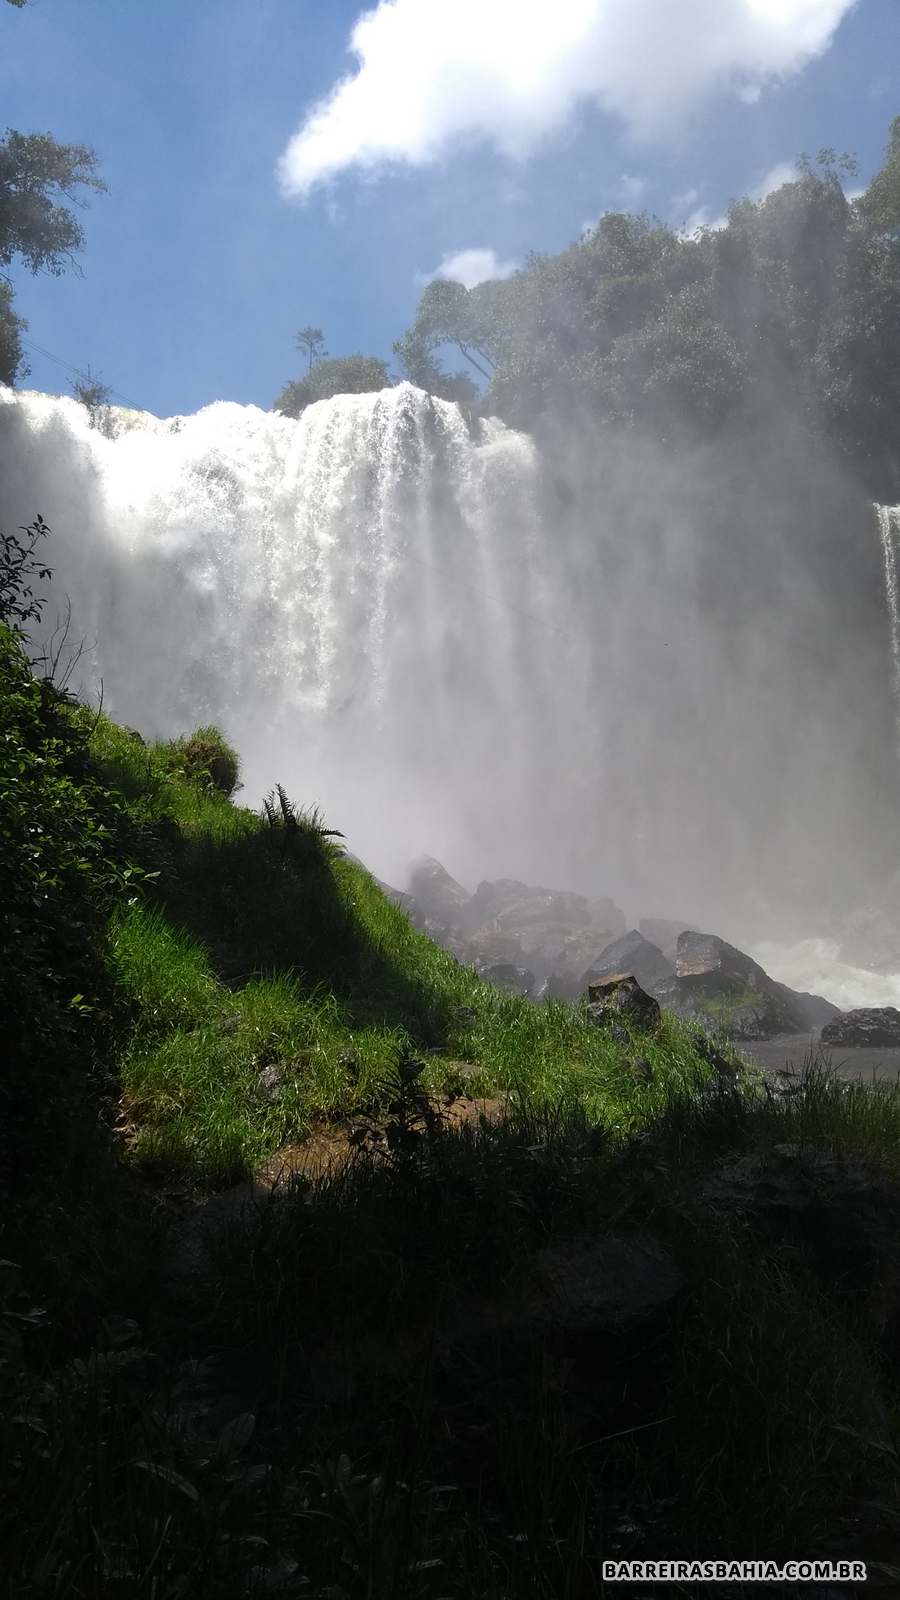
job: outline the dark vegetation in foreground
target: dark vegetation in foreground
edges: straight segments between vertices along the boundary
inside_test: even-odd
[[[896,1220],[900,1098],[894,1089],[845,1087],[811,1067],[801,1093],[774,1098],[750,1071],[715,1073],[691,1029],[669,1017],[650,1037],[605,1032],[579,1004],[538,1006],[493,990],[414,930],[317,816],[275,790],[258,814],[232,804],[238,763],[216,730],[151,746],[34,673],[18,629],[30,607],[27,561],[10,583],[0,635],[0,1019],[4,1040],[0,1321],[0,1529],[5,1594],[28,1597],[293,1595],[314,1597],[577,1596],[599,1593],[602,1558],[674,1555],[867,1558],[887,1585],[897,1578],[900,1264],[873,1246],[872,1201]],[[774,1179],[774,1203],[730,1208],[710,1201],[709,1174],[750,1157],[806,1183],[810,1199],[797,1226]],[[332,1151],[244,1209],[214,1197],[304,1143]],[[609,1314],[610,1257],[651,1271]],[[824,1161],[848,1174],[855,1199],[835,1210],[815,1176]],[[584,1269],[572,1295],[548,1298],[548,1262],[575,1259]],[[592,1262],[601,1275],[593,1305],[580,1296]]]

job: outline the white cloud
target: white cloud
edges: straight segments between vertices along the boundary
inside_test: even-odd
[[[799,175],[796,165],[788,160],[776,164],[770,169],[749,192],[749,197],[757,202],[765,199],[771,194],[784,185],[795,181]]]
[[[517,260],[499,261],[494,250],[487,248],[469,248],[445,256],[438,267],[431,273],[419,277],[419,282],[426,283],[438,278],[453,279],[470,289],[487,280],[508,278],[519,267]]]
[[[794,74],[829,47],[837,26],[858,0],[585,0],[435,0],[382,0],[358,18],[348,43],[354,66],[308,114],[281,157],[278,174],[286,194],[306,194],[316,185],[351,169],[371,172],[391,162],[419,166],[436,161],[461,142],[487,142],[509,157],[522,158],[565,123],[579,104],[592,103],[620,118],[635,137],[660,138],[714,90],[749,91],[766,82]]]
[[[753,105],[759,102],[762,94],[762,86],[757,83],[747,83],[738,90],[738,97],[745,105]]]
[[[689,238],[702,229],[713,231],[718,231],[727,226],[728,219],[726,214],[715,216],[709,206],[699,206],[691,212],[679,230],[683,238]]]

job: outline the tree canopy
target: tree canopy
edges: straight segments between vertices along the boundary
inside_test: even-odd
[[[689,434],[709,437],[735,416],[764,412],[776,403],[831,440],[861,473],[891,495],[900,492],[896,421],[900,407],[900,117],[892,124],[885,162],[860,199],[848,200],[842,181],[855,170],[849,159],[823,149],[814,160],[801,157],[794,177],[765,198],[736,200],[721,227],[700,228],[689,237],[651,216],[607,213],[580,240],[556,255],[531,255],[518,273],[468,289],[458,282],[432,281],[421,296],[413,324],[393,349],[411,381],[453,399],[461,382],[483,390],[482,405],[514,425],[540,430],[543,420],[581,414],[593,422],[646,426],[674,442]],[[467,371],[450,375],[441,362],[451,348],[463,358]]]
[[[316,401],[345,393],[361,393],[377,391],[389,386],[391,380],[385,362],[378,358],[356,353],[345,357],[312,359],[305,378],[289,382],[274,401],[273,409],[288,416],[299,417],[305,408]],[[319,330],[303,330],[317,333],[320,341],[322,336]]]
[[[84,242],[83,228],[71,208],[85,205],[84,194],[105,192],[106,184],[98,174],[96,155],[86,145],[58,143],[49,133],[25,134],[9,129],[0,144],[0,267],[8,269],[17,258],[32,272],[44,271],[57,276],[73,263]],[[25,324],[14,312],[8,274],[0,286],[0,382],[13,383],[24,366],[21,337]]]

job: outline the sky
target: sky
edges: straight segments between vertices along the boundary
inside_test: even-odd
[[[74,368],[100,374],[121,400],[160,415],[185,414],[220,398],[268,407],[284,383],[304,370],[293,336],[306,323],[323,328],[328,353],[390,356],[430,275],[451,272],[468,282],[511,271],[530,251],[560,250],[605,210],[645,210],[681,228],[716,222],[741,193],[761,194],[789,174],[796,155],[828,146],[857,155],[863,183],[880,164],[889,122],[900,112],[900,4],[895,0],[389,0],[366,12],[354,0],[30,0],[24,9],[0,3],[0,124],[93,146],[109,188],[83,214],[87,243],[76,272],[55,279],[12,268],[18,309],[29,321],[30,365],[29,387],[68,393]]]

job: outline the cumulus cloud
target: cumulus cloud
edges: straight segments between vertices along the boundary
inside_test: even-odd
[[[654,0],[485,0],[382,0],[358,18],[348,42],[355,66],[308,114],[279,161],[279,178],[286,194],[305,195],[315,186],[349,169],[371,172],[391,162],[419,166],[436,161],[461,143],[488,142],[506,156],[520,159],[560,128],[580,105],[593,104],[620,118],[634,137],[650,139],[663,135],[708,94],[724,89],[751,96],[761,84],[794,74],[827,49],[840,22],[859,0]]]
[[[798,170],[795,164],[789,161],[783,161],[771,167],[749,192],[750,198],[756,201],[761,201],[781,187],[796,180],[798,176]]]
[[[468,248],[445,256],[438,267],[433,272],[419,277],[421,284],[440,278],[450,279],[462,283],[468,290],[487,280],[508,278],[521,264],[515,260],[499,260],[494,250],[489,248]]]

